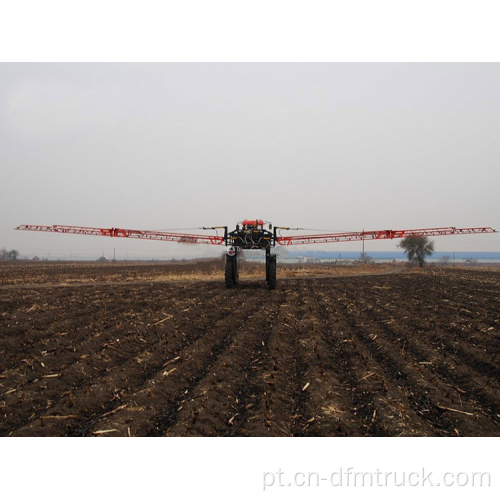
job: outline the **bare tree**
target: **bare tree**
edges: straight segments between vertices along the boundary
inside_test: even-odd
[[[361,263],[366,264],[372,262],[372,257],[370,256],[365,252],[361,252],[359,258]]]
[[[0,260],[16,260],[19,256],[19,252],[16,250],[12,250],[8,251],[4,248],[0,250]]]
[[[404,238],[398,246],[403,249],[407,255],[409,262],[417,262],[421,268],[424,265],[426,256],[431,256],[434,252],[434,242],[423,236],[409,236]]]
[[[451,256],[449,255],[445,255],[441,257],[441,259],[443,263],[443,264],[448,265],[451,261]]]
[[[9,260],[17,260],[18,256],[19,256],[19,252],[16,250],[10,250],[8,254],[9,256]]]

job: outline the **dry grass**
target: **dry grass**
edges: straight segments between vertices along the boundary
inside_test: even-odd
[[[49,285],[54,284],[65,285],[111,283],[205,281],[224,281],[224,258],[218,259],[191,261],[142,262],[109,262],[105,263],[85,262],[40,262],[36,263],[20,261],[0,264],[0,286]],[[431,264],[422,269],[403,263],[378,263],[347,265],[336,265],[331,263],[305,264],[289,264],[278,261],[277,272],[278,279],[293,278],[348,276],[383,274],[395,272],[416,273],[428,272],[440,274],[456,270],[500,272],[500,266],[469,266],[451,265],[443,266]],[[265,279],[265,263],[255,263],[242,260],[240,264],[240,279]]]

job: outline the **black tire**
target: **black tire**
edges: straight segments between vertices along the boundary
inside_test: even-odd
[[[227,257],[226,256],[225,271],[225,284],[228,289],[233,287],[236,283],[234,278],[235,272],[235,262],[233,258]]]
[[[276,260],[277,259],[273,258],[269,261],[268,268],[268,281],[269,289],[272,289],[271,290],[276,288]]]

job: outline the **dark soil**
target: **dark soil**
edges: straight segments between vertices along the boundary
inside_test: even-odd
[[[221,262],[193,264],[106,265],[37,263],[0,266],[0,435],[31,436],[500,436],[500,273],[494,271],[439,269],[381,275],[278,279],[277,289],[270,292],[263,279],[244,279],[236,289],[225,290],[222,280],[202,279],[204,272],[208,277]],[[187,268],[190,279],[181,279]]]

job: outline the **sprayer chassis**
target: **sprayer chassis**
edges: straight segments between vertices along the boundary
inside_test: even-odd
[[[263,228],[263,221],[243,221],[241,229],[238,223],[235,230],[228,233],[226,227],[224,238],[227,247],[225,267],[225,282],[226,288],[231,288],[238,284],[239,278],[239,260],[241,250],[264,250],[266,257],[265,265],[266,267],[266,280],[270,289],[276,288],[276,255],[271,253],[271,249],[276,245],[276,232],[273,233]]]

